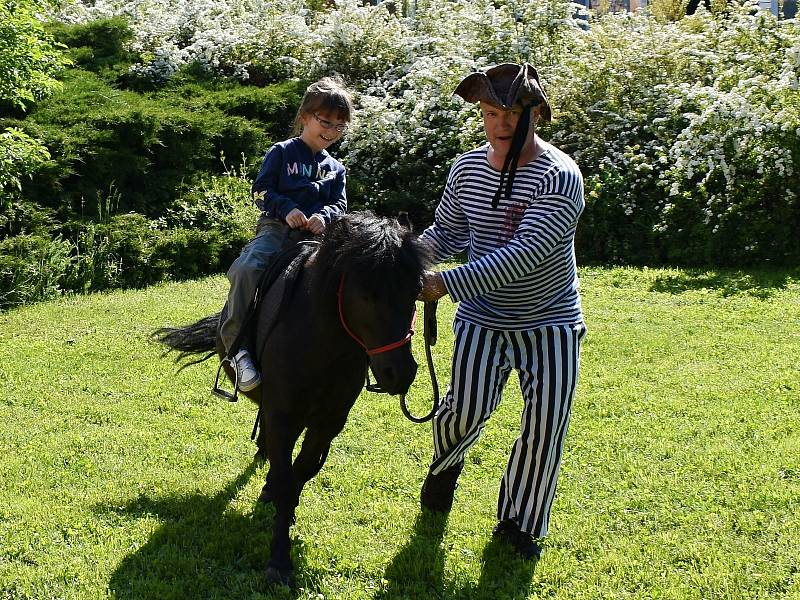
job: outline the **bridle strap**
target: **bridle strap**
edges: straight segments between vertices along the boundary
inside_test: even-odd
[[[371,350],[367,350],[367,354],[370,356],[390,351],[403,346],[410,343],[412,337],[414,332],[413,330],[409,330],[409,333],[406,334],[406,337],[401,340]]]
[[[416,319],[416,308],[412,320],[411,327],[405,337],[399,340],[376,348],[370,349],[365,344],[349,327],[345,318],[343,308],[344,275],[342,275],[337,292],[339,318],[342,326],[349,336],[363,348],[369,357],[371,356],[391,351],[410,343],[414,332],[413,326]]]
[[[407,406],[406,395],[402,393],[400,403],[402,412],[409,420],[415,423],[423,423],[431,420],[438,410],[440,405],[439,388],[432,357],[431,347],[437,343],[437,324],[436,317],[437,301],[424,302],[424,324],[425,352],[433,390],[433,399],[431,411],[424,416],[418,417],[412,414]],[[339,318],[342,326],[348,335],[366,351],[367,355],[371,356],[396,349],[410,343],[414,331],[413,327],[417,316],[416,307],[409,331],[403,339],[374,349],[369,349],[360,338],[354,334],[347,324],[344,314],[343,305],[344,274],[342,275],[337,292]],[[366,377],[367,390],[380,393],[383,391],[378,384],[371,384],[369,376],[369,366],[367,366]]]

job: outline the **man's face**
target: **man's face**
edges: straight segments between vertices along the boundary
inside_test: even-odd
[[[499,156],[503,157],[509,152],[514,132],[523,110],[522,105],[516,105],[509,110],[484,101],[480,101],[480,109],[482,114],[485,132],[488,141]],[[528,132],[528,137],[532,138],[532,130]],[[531,140],[526,139],[526,144]]]

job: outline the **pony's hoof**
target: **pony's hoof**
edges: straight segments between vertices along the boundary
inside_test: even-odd
[[[268,564],[266,571],[266,579],[268,583],[272,585],[291,586],[294,581],[294,572],[292,568],[283,569]]]
[[[273,499],[272,495],[267,484],[262,489],[258,499],[259,502],[267,504],[272,503]]]

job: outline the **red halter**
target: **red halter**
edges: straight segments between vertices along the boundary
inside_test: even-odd
[[[412,337],[414,333],[414,326],[416,318],[416,308],[412,317],[411,327],[406,335],[403,339],[370,350],[363,341],[354,334],[348,326],[344,316],[342,300],[344,285],[344,275],[342,275],[339,286],[337,291],[339,316],[341,324],[350,337],[360,345],[366,352],[370,356],[390,351],[398,348],[410,343]]]

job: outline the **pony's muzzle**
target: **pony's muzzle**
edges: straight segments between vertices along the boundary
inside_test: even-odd
[[[418,366],[415,360],[411,356],[406,360],[393,360],[388,356],[376,356],[372,358],[371,369],[377,383],[383,391],[392,395],[405,394],[409,389],[416,375]]]

